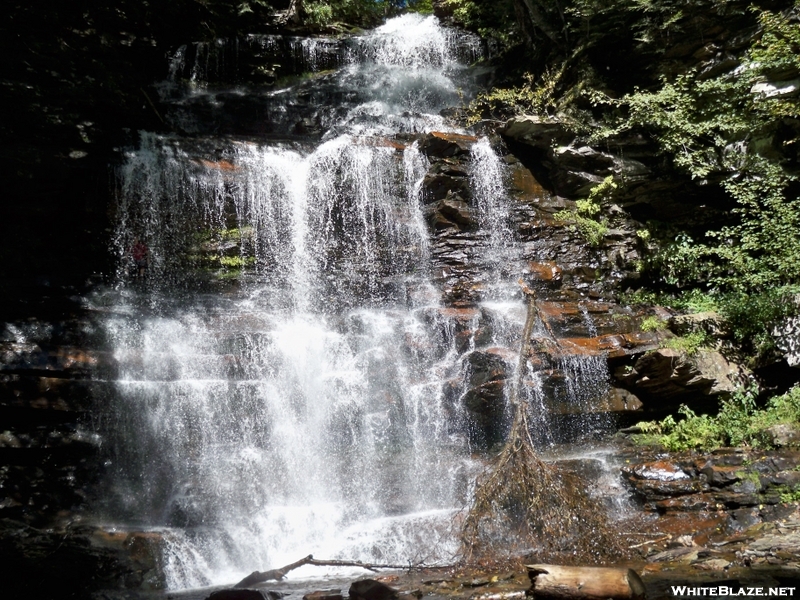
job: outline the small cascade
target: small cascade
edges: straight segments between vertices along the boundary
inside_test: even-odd
[[[587,305],[584,303],[580,303],[579,308],[582,318],[584,324],[588,333],[588,337],[596,337],[598,334],[597,328],[589,312]]]
[[[478,211],[480,226],[488,237],[488,244],[495,262],[499,263],[503,256],[502,251],[510,247],[514,240],[510,222],[509,205],[504,178],[505,170],[500,158],[492,148],[487,138],[482,137],[472,146],[469,173],[473,194]]]

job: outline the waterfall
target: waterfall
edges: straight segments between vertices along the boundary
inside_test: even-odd
[[[119,366],[115,400],[106,418],[107,435],[114,443],[107,514],[163,532],[165,573],[172,589],[234,581],[249,571],[290,562],[303,555],[385,562],[449,561],[457,548],[449,520],[464,503],[474,464],[458,430],[460,408],[443,396],[441,377],[457,368],[448,340],[435,344],[441,325],[425,316],[439,302],[428,278],[428,234],[421,204],[421,185],[429,164],[416,143],[384,143],[385,135],[446,128],[438,112],[457,98],[455,78],[466,75],[458,54],[476,52],[472,40],[443,29],[434,19],[408,14],[356,39],[334,85],[354,97],[323,117],[332,124],[322,143],[255,143],[246,139],[202,137],[194,139],[143,132],[118,173],[118,200],[113,249],[120,265],[117,289],[100,300],[114,307],[105,325]],[[136,238],[147,245],[151,257],[145,287],[130,285],[125,261]],[[240,274],[238,287],[222,296],[203,292],[203,272],[227,265]],[[192,72],[194,98],[205,88],[197,80],[206,70],[211,50],[197,47]],[[185,68],[185,49],[174,53],[170,77]],[[313,63],[313,52],[305,45],[306,60]],[[468,50],[454,47],[466,38]]]
[[[106,312],[105,331],[119,368],[101,429],[110,451],[104,509],[109,523],[158,530],[163,541],[162,563],[170,590],[234,582],[250,572],[285,565],[303,556],[393,563],[450,561],[459,548],[452,517],[466,504],[479,465],[469,445],[464,383],[471,355],[491,347],[518,348],[524,310],[516,284],[525,245],[515,244],[515,219],[505,187],[504,163],[485,137],[471,144],[466,172],[479,231],[463,245],[492,276],[481,299],[464,314],[445,304],[434,280],[437,255],[433,248],[422,185],[432,166],[419,141],[426,132],[467,133],[449,124],[441,113],[475,94],[475,71],[468,66],[481,52],[476,37],[442,27],[435,18],[409,14],[345,41],[253,36],[243,42],[266,54],[286,50],[307,69],[339,68],[284,87],[251,93],[240,88],[217,91],[239,61],[239,46],[221,41],[178,49],[171,57],[168,82],[161,88],[166,118],[194,136],[142,132],[118,170],[116,220],[112,247],[119,264],[115,287],[92,300]],[[543,374],[533,371],[524,390],[545,443],[551,443],[543,416],[549,399]],[[586,378],[602,379],[594,365],[566,360],[561,370],[575,378],[565,389],[580,400]],[[150,250],[146,281],[136,280],[129,268],[131,249],[137,240]],[[239,122],[230,121],[230,107],[258,107]],[[486,352],[498,365],[514,352]],[[312,574],[306,567],[292,576]]]

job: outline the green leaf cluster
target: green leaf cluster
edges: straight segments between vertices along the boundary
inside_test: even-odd
[[[644,289],[640,289],[620,295],[620,302],[631,305],[660,305],[686,313],[717,312],[724,319],[725,337],[731,340],[750,357],[752,364],[756,366],[769,359],[777,347],[772,332],[786,319],[797,315],[800,310],[796,299],[800,291],[800,286],[780,286],[751,291],[726,291],[714,290],[706,292],[696,288],[685,290],[677,294],[659,293]],[[686,343],[690,349],[693,344],[698,347],[713,346],[713,339],[703,339],[668,342],[679,349],[681,344]]]
[[[587,198],[576,201],[576,211],[562,210],[553,215],[555,219],[571,223],[571,227],[578,231],[591,246],[599,246],[608,230],[608,224],[600,218],[603,203],[607,201],[617,186],[613,176],[609,176],[591,190]]]
[[[663,347],[673,349],[684,353],[689,356],[693,356],[702,348],[714,347],[714,340],[706,331],[698,330],[683,335],[670,338],[664,341]]]
[[[649,316],[642,320],[639,327],[641,331],[647,332],[654,331],[663,330],[667,328],[667,323],[663,320],[655,316]]]
[[[518,30],[515,16],[513,0],[496,0],[489,2],[478,0],[444,0],[444,12],[450,13],[454,22],[481,35],[485,39],[490,40],[499,45],[501,50],[506,50],[516,43]]]
[[[684,418],[677,420],[671,415],[659,422],[645,422],[638,425],[643,433],[636,436],[639,443],[660,445],[670,451],[697,449],[709,450],[729,446],[747,446],[755,448],[770,448],[772,441],[766,430],[773,425],[781,423],[800,425],[800,387],[796,386],[785,394],[770,399],[764,409],[757,409],[754,390],[739,390],[730,399],[723,401],[717,416],[699,415],[683,404],[677,412]]]
[[[377,25],[385,16],[396,13],[400,8],[399,4],[392,0],[314,0],[303,4],[304,22],[322,28],[328,28],[336,24],[345,24],[353,26],[364,27]],[[419,6],[424,12],[425,6],[424,2],[411,3]]]

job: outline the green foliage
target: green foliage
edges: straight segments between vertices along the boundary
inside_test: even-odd
[[[599,246],[608,230],[608,226],[604,220],[598,219],[602,209],[602,203],[608,200],[611,194],[617,187],[612,176],[608,176],[590,191],[589,196],[576,202],[576,212],[565,210],[557,212],[553,215],[555,219],[571,223],[571,227],[577,230],[591,246]]]
[[[415,12],[423,14],[433,14],[433,9],[432,0],[413,0],[408,3],[408,11]]]
[[[763,11],[758,14],[760,24],[763,29],[763,34],[750,51],[751,58],[758,66],[760,73],[780,79],[793,78],[800,72],[800,28],[796,20],[789,20],[780,14],[769,11]],[[775,117],[785,117],[796,118],[800,111],[800,100],[790,94],[779,99],[766,104],[766,109],[769,114]],[[787,143],[797,142],[796,138]],[[795,10],[800,5],[796,1]],[[758,11],[754,6],[753,11]]]
[[[219,264],[226,269],[242,269],[248,266],[252,266],[255,262],[255,257],[231,256],[223,256],[219,258]]]
[[[772,425],[783,423],[796,425],[800,424],[800,387],[796,386],[785,394],[771,398],[764,409],[756,409],[755,390],[739,391],[729,399],[722,402],[717,416],[699,415],[684,405],[679,408],[678,413],[685,418],[678,421],[670,415],[659,422],[647,422],[637,424],[644,434],[637,436],[640,443],[656,443],[671,451],[678,451],[696,448],[708,450],[720,447],[733,446],[748,446],[756,448],[769,448],[771,441],[765,430]]]
[[[783,503],[793,503],[800,502],[800,487],[784,487],[779,490],[780,494],[780,501]]]
[[[365,27],[377,25],[386,15],[396,12],[398,8],[397,4],[391,0],[315,0],[303,4],[304,19],[306,23],[314,25],[320,28],[329,28],[336,24],[345,24],[354,26]]]
[[[470,105],[468,123],[473,124],[484,118],[508,118],[523,114],[554,115],[560,107],[555,94],[567,63],[563,63],[558,69],[547,69],[538,77],[530,73],[525,73],[522,77],[523,82],[521,86],[506,88],[493,88],[486,92],[480,92]]]
[[[306,22],[319,27],[327,27],[331,25],[333,21],[333,8],[329,2],[310,2],[305,4],[304,7],[306,18]]]
[[[513,0],[496,0],[492,2],[485,2],[478,0],[446,0],[444,10],[452,15],[453,20],[460,25],[476,32],[485,39],[492,40],[499,44],[502,49],[506,49],[513,44],[516,37],[517,23],[515,17]]]
[[[620,304],[632,306],[650,306],[663,304],[660,300],[661,296],[656,292],[642,288],[628,291],[620,294],[618,299]]]
[[[719,310],[719,302],[717,297],[713,295],[697,289],[685,290],[672,300],[664,304],[689,313],[712,312]]]
[[[793,297],[800,291],[799,286],[785,286],[787,287],[766,288],[762,291],[752,292],[734,292],[718,295],[718,303],[720,312],[727,321],[733,337],[737,343],[748,346],[755,358],[766,357],[776,346],[771,332],[781,321],[798,313],[798,306]]]
[[[704,348],[712,347],[714,340],[710,335],[703,331],[695,331],[685,335],[673,337],[668,339],[663,343],[663,347],[672,349],[683,352],[689,356],[696,354],[699,349]]]
[[[666,328],[666,322],[659,318],[655,316],[649,316],[641,321],[640,326],[640,330],[646,332],[653,331],[662,330]]]
[[[707,292],[697,289],[686,290],[677,294],[659,293],[644,289],[620,295],[620,303],[632,305],[660,305],[687,313],[718,312],[724,321],[727,336],[748,354],[754,366],[769,358],[776,344],[771,332],[785,319],[798,315],[800,311],[796,298],[800,290],[800,285],[799,286],[767,287],[761,291],[742,292],[734,291],[723,292],[718,290]],[[713,339],[701,332],[666,342],[665,346],[690,350],[694,347],[713,346]]]
[[[652,261],[666,283],[679,286],[700,279],[720,289],[743,292],[800,282],[800,200],[791,187],[796,178],[781,161],[779,150],[798,140],[794,139],[779,142],[775,135],[782,125],[782,119],[800,117],[798,101],[780,94],[758,93],[759,86],[767,75],[778,73],[797,75],[800,65],[800,25],[770,11],[760,11],[759,20],[764,29],[763,34],[746,55],[743,63],[735,72],[708,78],[692,72],[679,75],[672,80],[663,79],[656,90],[638,90],[618,100],[604,100],[622,115],[597,130],[593,141],[632,129],[642,129],[650,132],[676,166],[700,181],[716,180],[736,203],[734,223],[707,233],[707,240],[695,240],[685,234],[679,235]]]

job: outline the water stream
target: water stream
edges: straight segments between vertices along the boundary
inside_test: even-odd
[[[289,41],[306,68],[340,66],[309,80],[258,94],[261,118],[270,121],[270,136],[261,139],[212,129],[191,137],[143,132],[120,168],[114,248],[120,263],[117,287],[92,300],[109,312],[104,326],[119,365],[114,397],[102,428],[111,450],[106,511],[108,521],[164,532],[163,564],[170,590],[233,582],[251,571],[277,567],[311,553],[320,558],[427,564],[450,561],[458,548],[452,518],[466,503],[479,464],[468,441],[468,416],[442,383],[464,375],[467,355],[477,347],[473,338],[465,348],[432,280],[430,235],[423,211],[422,182],[429,164],[413,135],[430,131],[458,132],[439,113],[468,99],[477,88],[469,64],[481,50],[475,38],[443,28],[434,18],[408,14],[336,46],[336,61],[322,59],[315,45]],[[480,311],[494,323],[485,346],[518,347],[524,312],[515,281],[502,270],[518,260],[501,160],[485,138],[472,145],[470,171],[484,267],[492,273]],[[247,90],[203,83],[207,71],[237,64],[236,45],[219,43],[221,59],[207,46],[175,52],[163,94],[173,104],[169,117],[188,133],[208,129],[197,107],[249,98]],[[601,382],[600,366],[575,359],[563,366],[573,380],[564,389],[582,403],[581,377]],[[126,257],[136,239],[145,242],[151,255],[146,281],[131,280]],[[316,140],[286,137],[299,115],[310,106],[323,134]],[[237,282],[219,286],[197,274],[226,266]],[[542,384],[528,385],[531,402],[544,413]],[[267,50],[279,40],[254,37],[249,42]],[[305,567],[292,576],[309,576]]]

